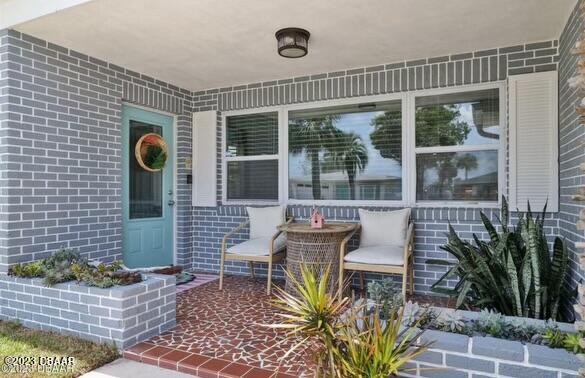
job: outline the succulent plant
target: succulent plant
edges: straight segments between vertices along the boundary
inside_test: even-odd
[[[402,322],[404,326],[410,326],[414,324],[418,321],[424,310],[417,302],[408,301],[404,306]]]
[[[41,277],[44,275],[44,271],[42,261],[37,261],[32,263],[24,264],[16,264],[10,268],[10,274],[18,277],[27,278]]]
[[[367,289],[368,297],[375,302],[376,307],[379,311],[382,318],[386,318],[391,312],[399,308],[403,303],[403,299],[401,291],[397,284],[391,279],[387,278],[380,281],[369,282]]]
[[[465,320],[461,311],[454,310],[450,309],[445,310],[441,311],[435,321],[439,329],[452,332],[456,332],[460,333],[464,331],[466,324]]]
[[[504,333],[505,329],[505,317],[501,314],[491,310],[482,310],[479,315],[477,322],[480,332],[484,332],[488,334],[496,337],[500,336]]]

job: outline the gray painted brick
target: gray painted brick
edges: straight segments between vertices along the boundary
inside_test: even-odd
[[[444,332],[432,330],[426,330],[420,338],[425,341],[429,341],[433,342],[433,348],[436,348],[450,351],[459,352],[467,352],[468,348],[469,337],[465,335]]]
[[[582,362],[574,354],[570,353],[563,349],[552,349],[545,346],[531,344],[527,344],[530,363],[562,369],[573,370],[577,370],[582,366]]]
[[[518,378],[557,378],[557,373],[556,371],[537,369],[538,368],[529,367],[518,365],[513,365],[504,363],[500,363],[498,369],[498,373],[502,375]]]
[[[506,360],[517,361],[524,361],[524,348],[522,344],[518,342],[498,339],[491,337],[474,337],[472,344],[472,353],[474,354],[498,358]]]
[[[458,355],[446,354],[446,365],[462,369],[478,371],[490,373],[495,373],[495,362],[491,361],[475,358],[466,357]]]

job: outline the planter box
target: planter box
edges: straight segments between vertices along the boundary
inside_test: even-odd
[[[411,370],[403,372],[400,376],[409,377],[435,377],[456,378],[479,377],[497,377],[501,376],[523,378],[560,378],[579,377],[578,371],[582,364],[577,356],[562,349],[554,349],[540,345],[528,344],[489,337],[470,337],[463,335],[427,329],[421,339],[435,342],[429,351],[419,357],[416,361],[410,362],[406,368]]]
[[[176,297],[175,276],[146,274],[143,282],[126,286],[117,286],[106,289],[85,286],[72,282],[58,284],[50,288],[46,287],[41,279],[28,279],[9,276],[0,274],[0,320],[17,320],[27,327],[64,333],[99,342],[112,343],[123,349],[150,338],[174,327],[176,323]]]
[[[406,364],[405,371],[399,375],[405,377],[464,378],[502,377],[527,378],[580,378],[578,371],[584,365],[576,355],[563,349],[554,349],[546,346],[507,340],[486,336],[477,336],[471,337],[459,334],[434,330],[426,330],[420,338],[424,341],[432,341],[433,344],[429,350],[418,358]],[[537,319],[523,318],[506,316],[507,320],[520,319],[535,326],[544,325],[545,321]],[[457,310],[463,314],[463,318],[469,320],[476,320],[480,312]],[[557,323],[558,328],[564,332],[575,332],[574,325],[566,323]],[[439,307],[430,307],[436,312],[447,309]],[[356,305],[364,304],[362,300],[357,300]],[[369,304],[374,304],[369,300]]]

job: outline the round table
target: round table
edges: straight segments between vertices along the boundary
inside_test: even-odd
[[[322,276],[328,266],[330,267],[330,275],[328,285],[328,291],[331,295],[335,295],[338,287],[340,247],[343,240],[347,234],[355,229],[356,224],[350,223],[326,223],[322,229],[312,228],[309,223],[292,223],[279,226],[278,229],[286,233],[287,237],[287,269],[292,276],[302,283],[301,264],[303,264]],[[285,289],[288,293],[296,294],[296,290],[289,277],[287,277]]]

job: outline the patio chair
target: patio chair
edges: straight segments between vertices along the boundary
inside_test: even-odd
[[[271,294],[272,274],[272,264],[283,260],[285,256],[286,238],[282,232],[277,230],[277,226],[283,224],[285,220],[286,206],[272,206],[274,207],[255,208],[247,207],[247,210],[249,219],[238,226],[229,232],[223,237],[221,249],[220,280],[219,284],[220,290],[223,290],[223,281],[225,261],[248,261],[250,265],[251,278],[255,278],[254,263],[268,263],[268,271],[267,294]],[[248,225],[250,229],[249,235],[249,240],[232,246],[228,248],[228,239]],[[293,218],[290,218],[287,223],[293,222]]]
[[[339,290],[341,296],[344,283],[343,279],[345,270],[359,271],[360,275],[360,288],[364,290],[364,272],[371,272],[402,275],[402,295],[406,298],[407,276],[411,277],[408,286],[410,294],[413,294],[414,284],[413,276],[414,266],[413,261],[414,225],[410,220],[410,208],[388,212],[378,212],[359,209],[359,214],[361,225],[348,235],[341,244],[340,255]],[[347,253],[347,245],[352,236],[361,229],[359,249]]]

